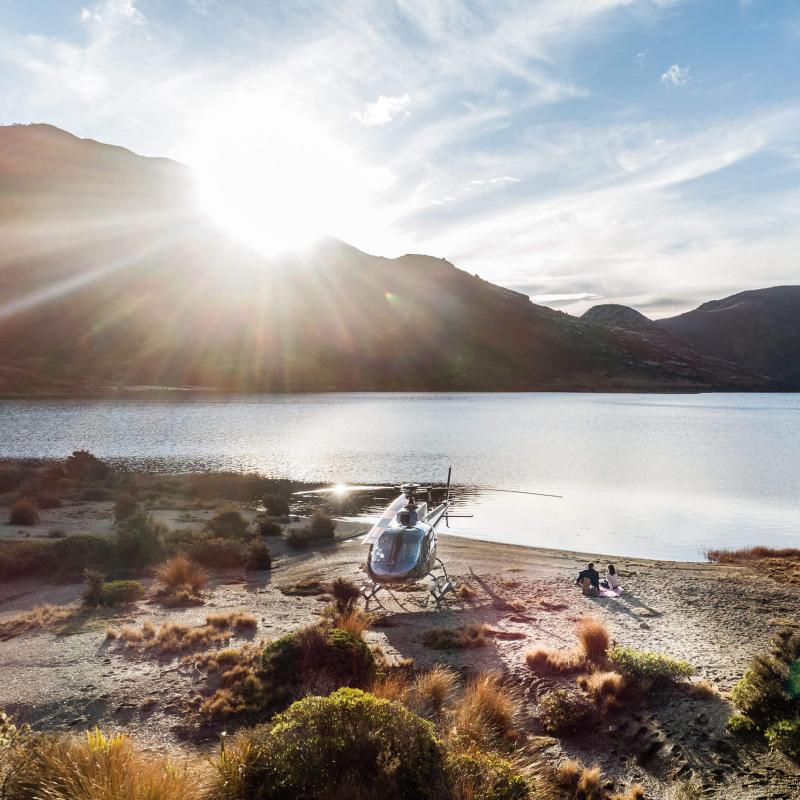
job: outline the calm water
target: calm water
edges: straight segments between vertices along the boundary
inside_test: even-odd
[[[777,546],[800,546],[800,395],[733,395],[417,394],[334,394],[147,401],[0,400],[0,457],[59,457],[79,448],[132,465],[165,470],[243,470],[307,481],[443,481],[452,462],[456,484],[533,490],[561,494],[562,500],[477,491],[462,492],[462,510],[474,513],[474,519],[457,521],[456,532],[485,539],[605,553],[699,560],[705,548],[762,543]]]

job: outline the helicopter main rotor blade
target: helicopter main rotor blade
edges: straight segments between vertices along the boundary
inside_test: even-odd
[[[515,493],[520,494],[554,498],[563,499],[562,495],[551,494],[545,493],[520,490],[512,490],[493,487],[476,487],[486,491],[493,491],[505,493]]]
[[[335,494],[344,495],[353,492],[373,491],[384,489],[396,489],[396,486],[386,485],[345,485],[343,484],[330,487],[323,487],[318,489],[298,491],[292,493],[293,495],[298,496]]]

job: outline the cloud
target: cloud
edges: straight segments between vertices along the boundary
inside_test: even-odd
[[[669,86],[682,86],[691,81],[690,70],[689,66],[681,67],[674,63],[668,70],[661,75],[661,80],[664,85]]]
[[[645,66],[647,61],[648,51],[641,51],[636,54],[635,59],[640,66],[643,67]]]
[[[386,125],[399,117],[409,115],[408,107],[412,103],[408,93],[401,96],[379,96],[377,100],[367,104],[363,110],[352,114],[352,118],[361,124],[369,127]]]

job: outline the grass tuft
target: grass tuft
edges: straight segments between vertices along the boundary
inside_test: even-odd
[[[588,660],[596,664],[601,664],[605,661],[610,643],[610,636],[607,626],[600,620],[592,617],[581,619],[576,626],[576,633],[579,646]]]
[[[184,556],[178,555],[165,562],[155,570],[155,577],[161,584],[157,594],[162,603],[168,606],[189,605],[198,605],[203,603],[202,590],[208,582],[210,577],[207,571]]]

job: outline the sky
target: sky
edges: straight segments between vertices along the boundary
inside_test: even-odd
[[[175,158],[194,168],[203,204],[228,229],[253,244],[296,243],[313,234],[332,235],[368,252],[392,257],[411,251],[446,258],[467,271],[530,295],[537,302],[577,314],[598,303],[621,302],[657,319],[745,289],[800,281],[800,0],[380,0],[101,0],[0,0],[0,124],[48,122],[81,136],[124,146],[140,154]]]

